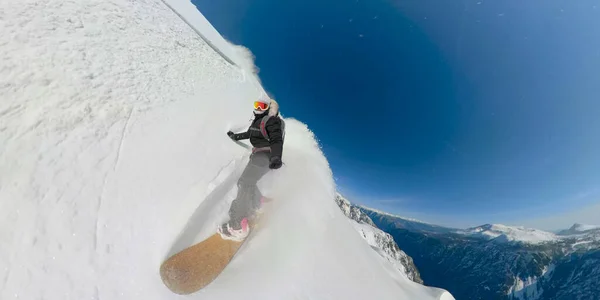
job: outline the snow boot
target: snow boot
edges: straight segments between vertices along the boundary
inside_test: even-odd
[[[222,239],[241,242],[248,236],[249,232],[249,228],[248,219],[244,218],[237,226],[232,226],[228,222],[219,226],[218,231]]]

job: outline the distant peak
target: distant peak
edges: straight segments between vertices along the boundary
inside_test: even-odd
[[[487,223],[489,224],[485,224],[470,228],[466,229],[466,231],[480,232],[485,231],[506,231],[512,228],[516,228],[518,229],[520,227],[512,227],[501,224],[491,224]]]
[[[490,240],[493,239],[498,242],[509,242],[513,241],[531,243],[538,243],[556,240],[556,237],[554,234],[540,230],[522,227],[523,226],[509,226],[501,224],[485,224],[479,226],[459,231],[456,233],[479,237]]]
[[[425,224],[435,226],[440,226],[438,225],[437,225],[429,223],[415,219],[402,216],[390,213],[376,209],[362,205],[357,205],[361,208],[377,213],[383,215],[385,215],[401,219],[412,222]]]
[[[598,225],[589,225],[577,223],[575,223],[569,230],[569,231],[574,232],[583,232],[600,228],[600,226]]]
[[[489,224],[484,224],[473,228],[489,229],[493,229],[492,228],[496,227],[496,224],[491,224],[487,223]]]

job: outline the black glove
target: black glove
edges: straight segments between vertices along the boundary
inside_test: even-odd
[[[281,167],[283,163],[282,164],[281,158],[277,156],[274,156],[270,158],[270,162],[269,167],[271,169],[277,169]]]
[[[232,131],[228,131],[227,134],[231,139],[235,141],[236,139],[235,140],[235,135]]]

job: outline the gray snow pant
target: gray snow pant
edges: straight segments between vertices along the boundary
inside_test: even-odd
[[[249,161],[237,183],[238,189],[237,195],[235,199],[232,203],[229,212],[230,219],[229,224],[236,229],[240,228],[241,219],[250,217],[260,206],[260,202],[262,195],[257,187],[257,183],[269,170],[270,153],[262,151],[251,154]]]

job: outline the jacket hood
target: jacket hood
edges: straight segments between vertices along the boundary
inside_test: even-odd
[[[270,106],[268,110],[268,114],[271,116],[277,116],[279,113],[279,106],[277,102],[275,100],[271,99]]]

